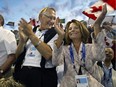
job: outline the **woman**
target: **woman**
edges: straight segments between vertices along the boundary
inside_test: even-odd
[[[82,23],[77,20],[72,20],[67,23],[66,26],[65,30],[66,32],[64,35],[64,33],[63,29],[62,29],[59,24],[59,20],[58,17],[55,23],[56,30],[59,36],[57,40],[54,43],[53,56],[52,61],[54,65],[59,65],[63,60],[64,64],[64,75],[61,82],[60,87],[74,87],[78,86],[79,87],[77,83],[76,85],[76,80],[79,79],[81,79],[81,81],[84,77],[86,81],[86,77],[87,79],[86,84],[80,84],[85,86],[86,87],[88,86],[91,87],[103,87],[99,82],[92,77],[93,70],[92,67],[94,65],[95,61],[102,61],[105,56],[104,47],[105,49],[104,35],[100,28],[100,25],[104,18],[106,13],[107,13],[106,6],[107,5],[103,5],[103,9],[101,14],[99,17],[95,22],[93,26],[94,26],[94,33],[92,34],[93,38],[92,36],[93,43],[91,44],[86,44],[89,34],[89,32],[87,28],[85,27],[83,23]],[[64,36],[65,35],[65,39],[66,42],[64,46],[62,45]]]

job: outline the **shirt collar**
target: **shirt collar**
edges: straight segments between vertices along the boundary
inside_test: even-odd
[[[82,49],[83,43],[81,42],[79,49],[79,53],[77,54],[79,57],[80,60],[82,57]],[[73,51],[77,53],[75,48],[74,47],[74,46],[71,42],[71,44],[73,48],[72,49],[76,51]]]
[[[112,62],[108,68],[109,69],[113,68]],[[105,68],[106,67],[103,61],[102,64]]]

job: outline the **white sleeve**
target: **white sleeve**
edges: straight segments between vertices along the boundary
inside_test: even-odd
[[[5,47],[8,55],[9,54],[14,54],[16,51],[17,45],[15,35],[11,32],[10,31],[7,35],[7,36],[4,41]]]
[[[95,37],[94,39],[92,35],[92,49],[93,58],[98,61],[103,61],[105,58],[106,57],[105,52],[106,44],[104,38],[105,40],[105,35],[102,30],[101,32],[99,32],[96,38]]]

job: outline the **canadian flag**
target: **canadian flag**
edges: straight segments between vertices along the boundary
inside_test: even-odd
[[[107,8],[107,12],[111,12],[115,10],[116,10],[116,0],[100,0],[94,4],[89,8],[82,12],[84,14],[90,18],[94,20],[96,20],[96,19],[100,14],[102,10],[102,7],[103,3],[106,3]]]

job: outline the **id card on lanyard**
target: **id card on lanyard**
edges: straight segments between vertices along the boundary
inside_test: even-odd
[[[89,87],[88,82],[87,76],[85,75],[76,75],[75,77],[76,83],[76,87]]]

